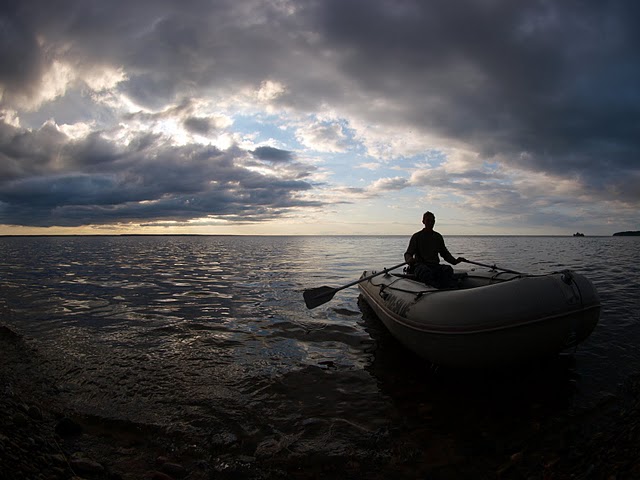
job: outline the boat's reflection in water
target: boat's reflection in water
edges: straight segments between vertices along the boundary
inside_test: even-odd
[[[391,423],[390,437],[399,456],[398,462],[412,464],[414,469],[421,465],[425,469],[456,465],[458,474],[461,465],[467,465],[473,471],[483,470],[537,442],[543,432],[557,428],[574,414],[578,379],[573,355],[560,355],[531,365],[507,365],[498,370],[458,371],[436,367],[407,350],[392,336],[361,296],[358,303],[363,315],[364,327],[375,341],[375,350],[368,371],[376,378],[380,391],[391,400],[395,418]]]

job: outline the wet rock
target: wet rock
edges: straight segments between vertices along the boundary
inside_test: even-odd
[[[66,465],[67,462],[65,456],[61,454],[50,454],[45,456],[45,458],[51,462],[47,462],[49,463],[53,463],[59,465]]]
[[[250,464],[256,461],[256,458],[252,456],[244,455],[238,455],[237,458],[238,462],[244,463],[246,464]]]
[[[174,477],[181,477],[187,474],[185,467],[179,464],[168,462],[161,465],[161,472],[170,475]]]
[[[62,437],[66,437],[80,435],[82,432],[82,427],[76,422],[68,417],[64,417],[57,423],[55,428],[55,432]]]
[[[66,470],[63,468],[54,466],[50,468],[51,478],[57,479],[58,478],[63,478],[66,474]]]
[[[20,335],[9,328],[3,325],[0,325],[0,338],[3,338],[14,341],[20,339],[21,337]]]
[[[210,442],[212,446],[222,449],[228,449],[237,444],[238,442],[238,438],[235,434],[228,432],[217,432],[219,433],[212,434],[210,438]]]
[[[512,454],[510,458],[512,463],[517,464],[521,463],[523,459],[524,455],[523,452],[517,452],[517,453]]]
[[[115,452],[119,455],[128,456],[132,456],[137,454],[138,453],[137,449],[133,448],[118,447]]]
[[[256,457],[263,457],[272,456],[282,450],[281,442],[274,438],[267,438],[258,445],[255,452]]]
[[[205,460],[199,460],[195,462],[195,466],[200,469],[203,470],[208,470],[210,467],[210,463]]]
[[[41,411],[38,407],[34,406],[30,406],[27,411],[27,414],[33,419],[38,421],[43,419],[43,416]]]
[[[13,417],[13,421],[16,426],[21,427],[26,426],[28,422],[27,417],[26,417],[21,413],[16,413]]]
[[[7,384],[5,387],[4,391],[5,395],[7,398],[11,398],[14,397],[14,393],[13,388],[10,384]]]
[[[151,471],[146,477],[150,480],[174,480],[174,478],[169,475],[162,472],[156,471]]]
[[[70,464],[72,468],[76,471],[80,473],[84,473],[91,474],[100,473],[104,471],[104,467],[100,464],[96,462],[86,458],[76,458],[71,460]]]

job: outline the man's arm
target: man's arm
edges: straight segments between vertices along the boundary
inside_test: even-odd
[[[404,260],[410,265],[414,264],[416,260],[415,258],[415,254],[417,250],[416,239],[416,235],[414,234],[411,238],[408,246],[406,251],[404,255]]]
[[[441,239],[439,253],[444,260],[449,263],[453,265],[455,265],[463,261],[462,257],[457,258],[454,258],[447,248],[445,244],[444,239],[441,235],[440,237],[440,241]]]

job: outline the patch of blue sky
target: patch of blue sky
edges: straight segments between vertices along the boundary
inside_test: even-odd
[[[350,184],[354,182],[361,183],[357,181],[365,175],[369,177],[366,170],[358,167],[363,161],[362,157],[351,152],[346,152],[342,153],[319,153],[314,156],[322,160],[322,168],[330,174],[331,181],[340,184]]]
[[[425,154],[425,158],[429,165],[433,167],[438,167],[445,163],[447,159],[447,157],[445,153],[439,150],[430,150]]]
[[[254,144],[262,146],[266,145],[286,150],[290,150],[296,153],[304,147],[297,140],[294,129],[284,128],[279,116],[234,115],[233,119],[234,121],[232,128],[235,132],[245,135],[250,135],[253,139]],[[275,140],[276,144],[272,144]]]
[[[351,127],[349,121],[345,119],[339,119],[332,122],[340,125],[343,133],[351,142],[356,143],[355,140],[357,133],[355,129]]]
[[[501,165],[497,162],[493,162],[487,161],[485,160],[482,164],[482,169],[489,172],[493,172],[499,169]]]
[[[361,186],[368,184],[380,179],[401,177],[408,179],[415,169],[436,168],[446,161],[445,155],[440,152],[430,152],[426,155],[420,155],[401,157],[383,161],[369,156],[356,154],[352,151],[344,153],[319,155],[323,160],[323,165],[331,174],[332,180],[339,184],[347,184],[352,183]]]
[[[423,153],[410,156],[400,156],[386,162],[392,168],[397,170],[399,169],[406,170],[413,169],[417,167],[424,167],[437,168],[446,162],[446,154],[438,150],[429,150]]]

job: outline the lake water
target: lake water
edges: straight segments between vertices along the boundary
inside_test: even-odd
[[[383,465],[394,459],[390,468],[399,475],[400,464],[412,465],[413,472],[458,462],[464,457],[506,453],[536,425],[594,406],[609,393],[617,394],[628,375],[640,371],[640,237],[446,237],[450,251],[474,261],[531,273],[542,273],[571,268],[584,274],[595,283],[602,300],[601,319],[592,336],[571,355],[535,367],[478,375],[436,371],[400,347],[366,306],[359,304],[356,286],[338,292],[332,301],[311,311],[306,309],[301,295],[305,289],[325,285],[338,287],[356,280],[365,269],[379,269],[401,263],[409,237],[10,237],[0,238],[0,322],[10,325],[37,346],[62,397],[81,413],[186,432],[212,451],[229,452],[256,460],[276,457],[357,459]]]

